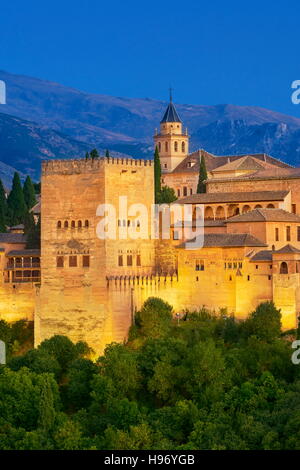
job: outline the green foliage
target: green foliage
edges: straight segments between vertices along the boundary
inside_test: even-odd
[[[25,217],[27,213],[27,207],[25,201],[22,187],[19,175],[16,171],[13,178],[12,189],[8,197],[7,201],[9,213],[10,225],[16,225],[24,222]]]
[[[200,167],[199,172],[199,176],[197,188],[197,193],[206,193],[206,184],[204,183],[207,178],[207,174],[206,165],[205,159],[203,155],[201,155]]]
[[[252,312],[248,319],[244,322],[244,333],[248,336],[254,335],[263,340],[269,342],[273,341],[280,336],[281,332],[281,315],[280,310],[276,309],[276,308],[273,302],[266,302],[259,305],[254,312]]]
[[[140,328],[142,334],[147,337],[152,338],[157,338],[168,333],[171,327],[172,313],[172,308],[169,304],[158,298],[151,297],[144,304],[141,310],[136,314],[135,321],[136,325]]]
[[[291,338],[280,334],[280,313],[272,303],[263,303],[244,321],[237,321],[223,309],[218,312],[210,312],[205,307],[193,312],[186,312],[179,321],[172,319],[172,306],[157,298],[149,298],[136,315],[136,323],[127,344],[110,344],[96,363],[89,360],[90,351],[85,343],[74,344],[67,337],[55,336],[45,341],[36,349],[10,359],[7,366],[0,367],[0,449],[50,449],[75,450],[79,449],[120,450],[154,449],[179,450],[201,449],[226,450],[263,450],[300,449],[300,371],[291,361]],[[0,336],[10,344],[27,341],[26,325],[19,322],[12,326],[0,321]]]
[[[159,153],[158,148],[156,145],[154,156],[154,187],[155,203],[159,203],[159,199],[161,190],[161,166]]]
[[[28,209],[31,209],[37,202],[35,194],[35,190],[32,182],[30,176],[27,176],[23,187],[23,191],[25,203]]]
[[[98,152],[96,148],[94,148],[90,153],[90,157],[92,160],[97,159],[100,157]]]
[[[105,157],[109,158],[110,156],[109,150],[107,149],[105,153]]]
[[[160,204],[167,203],[165,204],[171,203],[177,200],[177,197],[175,193],[174,189],[167,186],[163,186],[158,194],[156,199],[156,203]]]

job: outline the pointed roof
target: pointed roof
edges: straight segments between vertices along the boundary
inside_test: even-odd
[[[286,245],[280,249],[275,252],[277,253],[300,253],[300,250],[296,248],[292,245],[290,244],[288,244]]]
[[[170,101],[167,108],[165,113],[161,121],[161,123],[168,122],[182,122],[177,112],[172,100],[172,94],[170,91]]]

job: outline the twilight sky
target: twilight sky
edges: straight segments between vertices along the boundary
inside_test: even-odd
[[[47,79],[90,92],[128,97],[146,97],[167,100],[169,84],[174,87],[174,102],[198,104],[217,104],[258,105],[300,117],[300,105],[291,104],[291,83],[300,77],[300,1],[277,2],[268,0],[234,1],[169,0],[161,1],[112,0],[105,2],[101,0],[42,0],[16,0],[0,4],[0,70]]]

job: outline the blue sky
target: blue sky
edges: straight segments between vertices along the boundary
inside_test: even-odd
[[[0,69],[19,74],[24,74],[46,79],[91,92],[130,97],[167,98],[169,83],[174,87],[174,100],[179,103],[258,105],[300,117],[300,107],[291,103],[291,82],[300,78],[299,42],[300,16],[300,2],[292,0],[288,2],[260,1],[184,1],[170,0],[149,2],[132,0],[103,2],[94,0],[52,1],[14,0],[14,2],[0,2]]]

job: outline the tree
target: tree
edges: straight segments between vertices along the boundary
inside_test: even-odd
[[[154,183],[155,199],[155,203],[159,203],[160,194],[161,190],[161,166],[159,153],[157,145],[155,149],[154,160]]]
[[[13,225],[19,224],[24,222],[24,219],[27,212],[27,207],[25,201],[22,187],[19,175],[16,171],[13,178],[12,190],[9,195],[7,200],[8,206],[10,213],[10,224]]]
[[[172,322],[172,307],[166,302],[159,298],[150,297],[144,304],[142,308],[136,315],[136,324],[140,329],[143,335],[149,338],[156,338],[167,335],[170,330]]]
[[[35,195],[35,190],[32,182],[30,176],[27,176],[23,187],[23,191],[25,203],[29,211],[33,207],[37,202]]]
[[[40,429],[46,433],[52,429],[54,425],[55,415],[54,400],[53,396],[52,385],[50,381],[49,376],[45,376],[45,379],[42,385],[42,387],[39,404],[39,415],[37,424]]]
[[[39,195],[41,192],[41,182],[37,183],[33,183],[34,191],[35,189],[35,194]]]
[[[174,189],[167,186],[164,186],[159,193],[157,198],[156,203],[161,204],[165,203],[168,204],[169,204],[177,200],[177,197],[175,193]]]
[[[109,150],[107,148],[105,155],[108,159],[110,156]]]
[[[93,160],[99,158],[99,154],[96,148],[94,148],[90,153],[90,158]]]
[[[201,154],[200,168],[199,171],[199,177],[197,189],[197,193],[205,193],[206,191],[206,186],[204,182],[207,178],[207,173],[205,159],[203,155]]]
[[[85,158],[87,161],[90,157],[89,152],[86,152],[85,157]]]
[[[269,342],[271,342],[280,337],[281,331],[281,316],[280,309],[276,308],[273,302],[267,301],[259,305],[254,312],[253,311],[243,325],[246,336],[256,335],[260,339]]]

